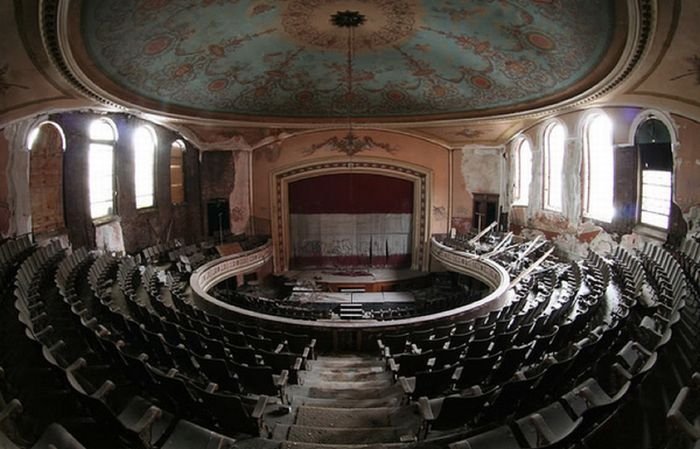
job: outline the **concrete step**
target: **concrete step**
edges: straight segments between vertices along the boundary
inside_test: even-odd
[[[283,440],[306,443],[323,444],[366,444],[389,443],[396,443],[407,440],[412,440],[414,436],[412,430],[392,427],[346,428],[334,428],[294,425],[290,426],[284,425],[277,425],[273,431],[273,439],[283,441]]]
[[[349,399],[327,398],[294,397],[293,406],[300,406],[304,405],[328,408],[352,408],[359,409],[366,408],[389,407],[396,407],[401,403],[402,395],[397,395],[393,396],[387,396],[379,398],[363,399]]]
[[[406,427],[420,425],[420,417],[417,407],[410,405],[399,407],[337,408],[332,408],[306,405],[298,408],[294,424],[296,425],[337,428]]]
[[[380,449],[374,444],[369,445],[364,443],[356,444],[331,444],[309,443],[290,441],[280,442],[279,449],[371,449]],[[405,449],[407,442],[400,442],[398,443],[382,443],[380,447],[382,449]]]

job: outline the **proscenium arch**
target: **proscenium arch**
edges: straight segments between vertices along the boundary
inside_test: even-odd
[[[351,159],[323,159],[287,167],[272,172],[270,176],[272,223],[271,231],[274,250],[273,259],[274,272],[279,274],[290,269],[291,247],[289,227],[289,206],[288,189],[289,183],[303,179],[325,175],[338,174],[359,173],[381,175],[413,181],[414,201],[414,209],[412,223],[411,269],[425,271],[429,268],[429,254],[428,247],[430,232],[430,214],[432,187],[432,170],[427,168],[399,161],[377,158],[355,158]]]

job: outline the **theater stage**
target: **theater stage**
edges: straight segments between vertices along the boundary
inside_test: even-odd
[[[430,285],[430,274],[425,272],[407,269],[353,268],[355,269],[345,268],[340,269],[328,268],[329,269],[306,270],[291,270],[283,273],[288,285],[297,293],[313,291],[346,293],[385,292],[398,292],[413,289],[426,287]]]

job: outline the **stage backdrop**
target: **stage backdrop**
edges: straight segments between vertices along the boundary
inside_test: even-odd
[[[347,266],[360,267],[409,267],[411,263],[412,222],[414,187],[412,181],[379,175],[357,173],[326,175],[290,182],[288,192],[290,215],[290,231],[292,251],[291,268],[330,267]]]

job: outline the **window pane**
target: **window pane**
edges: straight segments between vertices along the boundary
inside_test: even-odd
[[[668,225],[671,204],[672,186],[672,173],[669,171],[651,170],[642,170],[642,194],[640,219],[642,223],[666,229]]]
[[[171,200],[172,204],[180,204],[184,203],[184,172],[183,163],[185,147],[181,141],[174,141],[171,147],[170,160],[170,172],[171,194]]]
[[[612,124],[606,115],[597,115],[590,123],[587,129],[587,160],[588,164],[587,171],[588,177],[587,212],[591,217],[608,222],[612,220],[614,213],[613,199],[614,183],[614,161],[612,143]]]
[[[110,145],[92,143],[89,147],[89,193],[91,212],[91,217],[94,218],[102,217],[114,213],[113,202],[113,147]]]
[[[563,126],[559,124],[555,124],[550,129],[547,135],[547,139],[545,153],[546,164],[545,165],[545,193],[546,207],[558,211],[562,211],[562,176],[564,152],[565,140],[565,132]]]
[[[530,145],[528,139],[522,139],[518,148],[517,159],[518,164],[517,183],[517,193],[518,195],[515,201],[517,205],[527,205],[529,198],[529,191],[531,182],[532,170],[532,154]]]
[[[155,165],[155,151],[156,145],[155,136],[152,130],[146,127],[141,127],[136,130],[134,134],[134,170],[135,192],[136,208],[142,208],[154,206],[154,193],[155,181],[154,177]]]
[[[89,136],[91,140],[110,141],[116,140],[116,136],[115,131],[111,124],[105,120],[101,119],[93,121],[90,126],[89,131]]]

